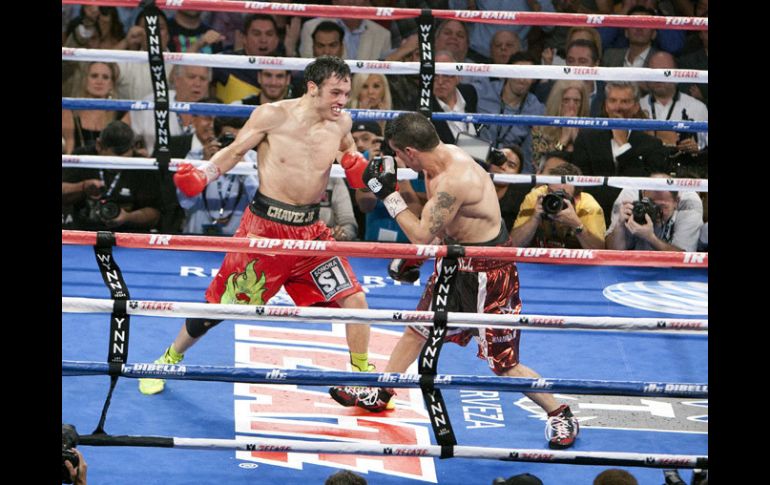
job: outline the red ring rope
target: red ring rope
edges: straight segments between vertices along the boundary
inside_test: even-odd
[[[447,246],[370,242],[311,241],[303,240],[223,237],[180,235],[115,233],[116,246],[134,248],[254,253],[258,252],[312,256],[340,256],[386,258],[422,258],[443,257],[447,255]],[[708,253],[651,251],[588,250],[584,249],[490,247],[465,247],[465,257],[487,258],[536,263],[611,266],[701,268],[708,268]],[[95,245],[97,232],[62,230],[62,244],[83,245]]]

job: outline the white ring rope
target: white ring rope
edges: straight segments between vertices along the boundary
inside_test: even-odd
[[[391,326],[398,326],[408,323],[417,323],[432,327],[434,312],[426,311],[358,309],[222,304],[158,301],[127,300],[126,314],[134,315],[179,318],[208,318],[242,320],[272,320],[305,323],[315,323],[310,321],[342,321],[346,323],[366,324],[373,323]],[[470,313],[448,312],[448,327],[501,328],[534,328],[631,331],[707,331],[709,320],[695,319],[683,319],[542,315]],[[62,297],[62,311],[69,313],[111,313],[114,308],[115,300],[68,297]]]
[[[708,83],[708,71],[700,70],[611,67],[554,66],[532,65],[512,65],[436,62],[435,67],[436,74],[482,77],[581,80],[649,81],[680,83]],[[292,58],[219,54],[177,53],[163,53],[165,63],[223,68],[303,70],[314,58]],[[148,62],[147,51],[126,51],[99,49],[62,48],[62,61],[103,61],[137,63]],[[345,60],[353,73],[361,72],[385,74],[419,74],[419,62],[377,61]]]
[[[708,192],[708,179],[628,177],[576,176],[567,176],[512,174],[490,174],[494,182],[512,184],[556,184],[567,183],[577,186],[597,186],[606,184],[611,187],[647,190],[686,190],[700,192]],[[62,155],[62,168],[98,168],[140,170],[158,170],[156,159],[152,158],[81,155]],[[227,173],[239,175],[257,175],[257,169],[249,162],[240,162]],[[197,167],[207,161],[180,159],[171,159],[169,166],[169,171],[176,171],[180,163],[189,163]],[[397,176],[399,180],[415,180],[419,176],[416,172],[407,168],[399,168]],[[331,169],[331,178],[345,178],[344,168],[335,163]]]

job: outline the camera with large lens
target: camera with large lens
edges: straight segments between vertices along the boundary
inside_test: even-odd
[[[71,449],[76,447],[79,441],[79,436],[74,426],[67,424],[62,424],[62,483],[72,484],[73,483],[70,477],[70,473],[65,465],[65,461],[69,461],[74,468],[77,469],[79,465],[79,456]]]
[[[502,166],[506,163],[507,159],[503,151],[496,148],[490,148],[489,152],[487,156],[486,162],[490,165],[498,166],[498,167]]]
[[[556,190],[545,195],[542,200],[542,206],[545,213],[550,216],[557,214],[564,209],[568,208],[568,205],[565,199],[569,199],[571,197],[563,190]]]
[[[97,199],[87,199],[87,207],[81,212],[90,223],[95,224],[100,224],[117,218],[121,211],[119,204],[104,197]]]
[[[235,139],[236,138],[234,134],[228,132],[224,132],[216,139],[219,143],[221,148],[224,148],[230,145]]]
[[[645,214],[649,215],[654,224],[659,216],[659,209],[649,198],[645,197],[640,200],[633,202],[632,211],[632,215],[635,222],[642,225],[646,224]]]

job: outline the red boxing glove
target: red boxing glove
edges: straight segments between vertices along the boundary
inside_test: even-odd
[[[191,197],[198,195],[204,190],[207,184],[217,178],[219,174],[219,170],[213,163],[209,162],[200,167],[200,169],[196,168],[191,164],[187,163],[181,163],[173,177],[174,183],[186,196]]]
[[[351,188],[356,189],[366,188],[363,179],[363,174],[369,163],[362,155],[356,152],[355,153],[345,152],[340,160],[340,164],[345,171],[348,182]]]

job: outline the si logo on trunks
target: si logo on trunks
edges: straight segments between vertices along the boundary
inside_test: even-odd
[[[311,271],[311,276],[314,282],[324,296],[325,300],[329,301],[333,297],[340,292],[353,287],[353,285],[347,275],[343,265],[338,257],[334,257],[318,266]]]

